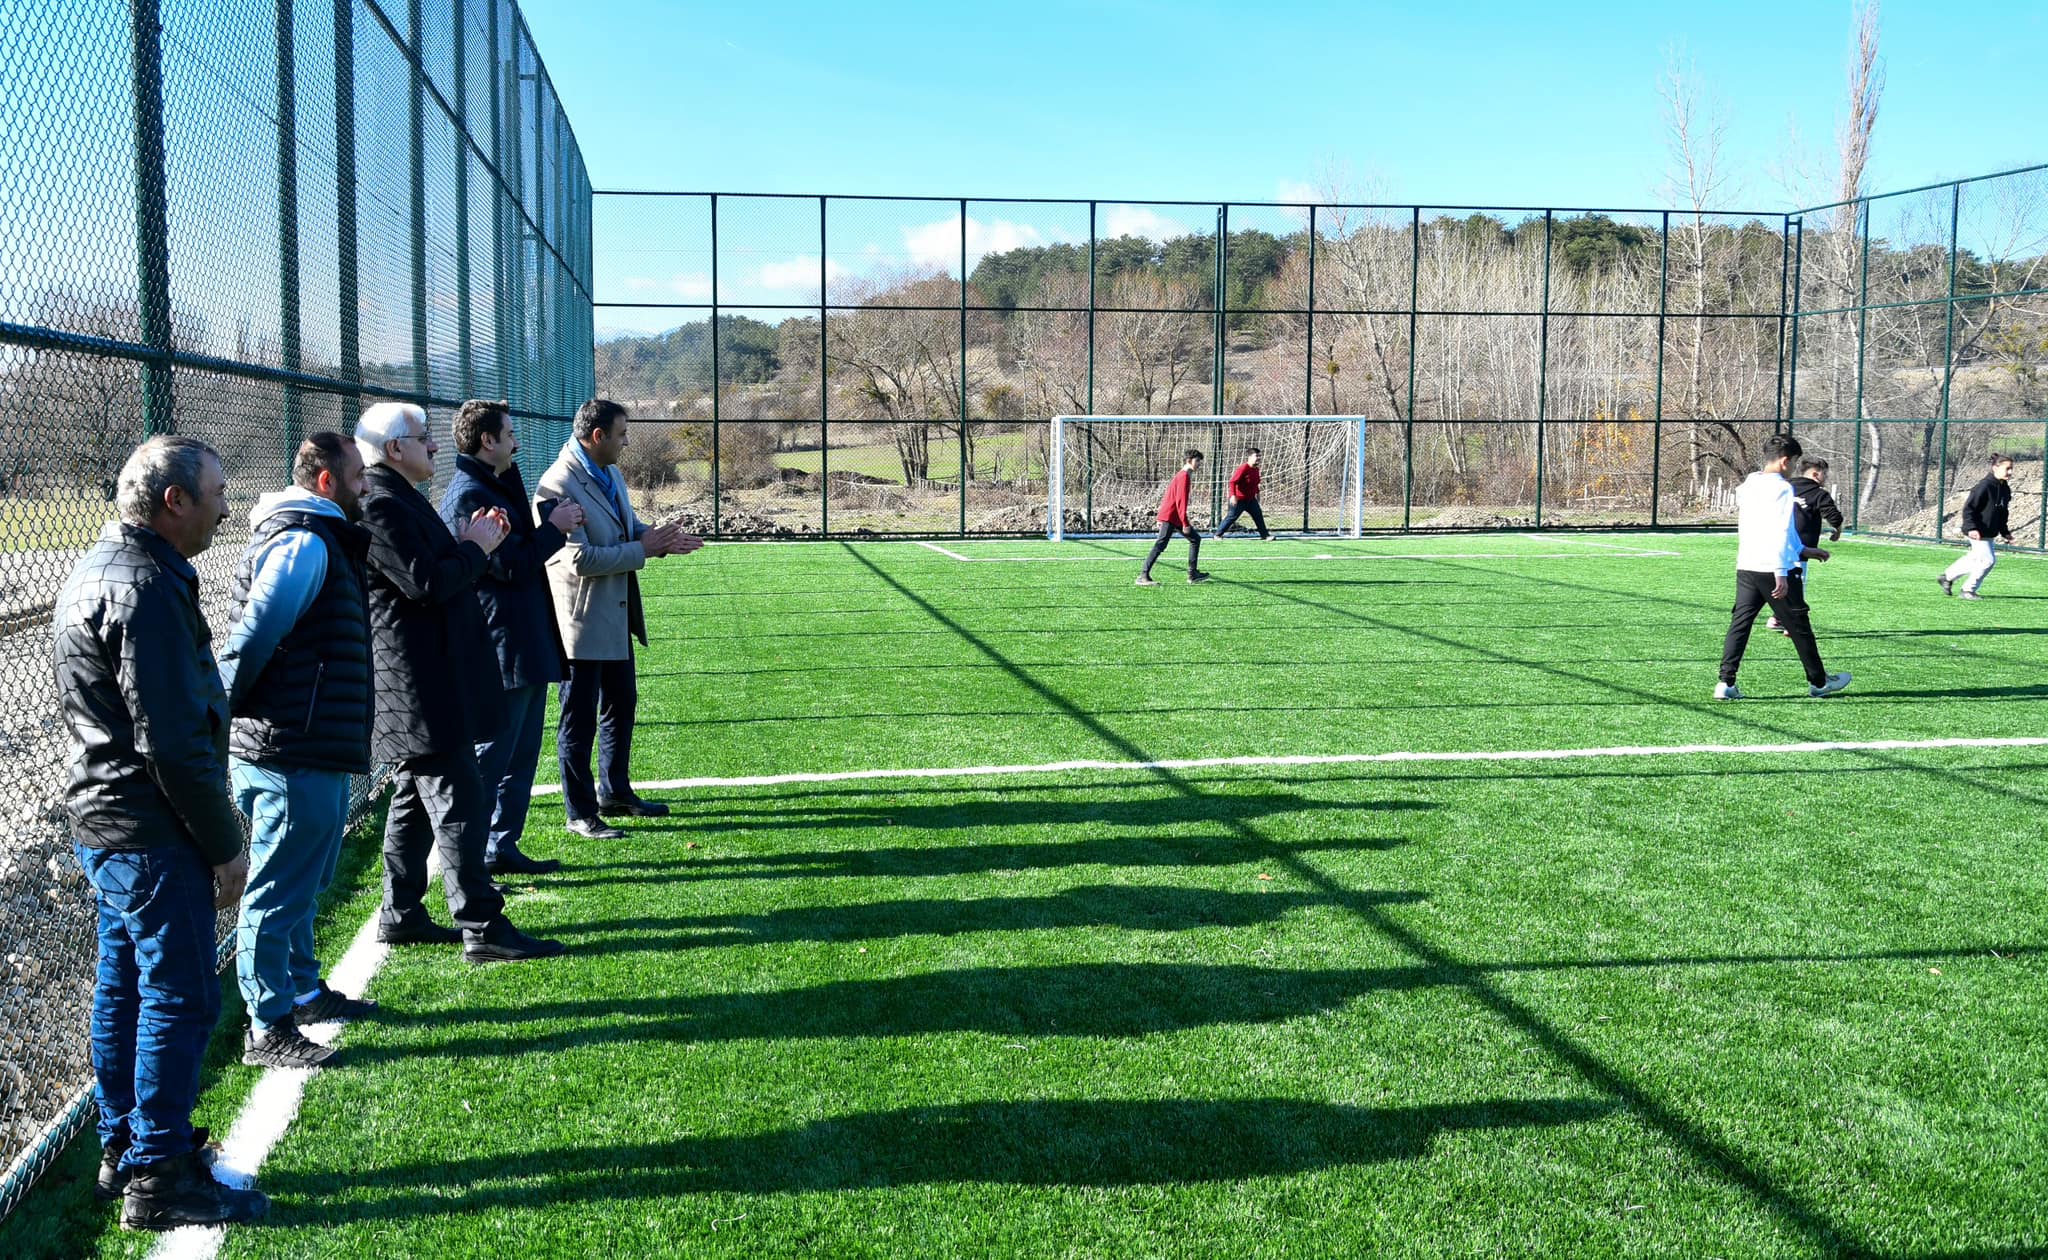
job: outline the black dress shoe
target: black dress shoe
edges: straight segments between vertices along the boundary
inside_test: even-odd
[[[478,965],[525,961],[558,956],[566,953],[566,947],[558,941],[535,937],[523,932],[501,917],[484,931],[467,941],[463,953],[464,961]]]
[[[665,803],[636,798],[627,801],[607,802],[601,801],[599,805],[599,814],[632,817],[667,817],[670,813],[670,807]]]
[[[572,818],[566,821],[566,829],[571,833],[591,839],[606,840],[623,839],[626,833],[622,830],[603,821],[599,818],[581,819]]]
[[[515,848],[501,848],[496,858],[486,862],[486,871],[493,876],[512,875],[534,875],[554,873],[562,869],[562,864],[559,860],[534,858]]]
[[[460,929],[439,925],[422,915],[419,919],[393,924],[380,922],[377,931],[378,942],[393,945],[458,944],[464,938]]]

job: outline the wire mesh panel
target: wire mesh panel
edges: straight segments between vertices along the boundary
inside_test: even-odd
[[[60,803],[66,756],[50,663],[50,608],[64,577],[110,516],[115,476],[134,444],[151,433],[187,433],[221,452],[232,515],[197,565],[216,642],[225,634],[229,584],[256,496],[286,484],[291,455],[306,432],[349,429],[365,402],[396,397],[426,404],[449,470],[448,419],[463,396],[481,393],[510,401],[530,479],[567,437],[567,412],[592,390],[588,177],[515,6],[505,0],[421,3],[404,0],[84,0],[60,6],[0,4],[0,408],[9,417],[0,451],[0,750],[0,1117],[0,1212],[7,1212],[82,1120],[92,965],[91,894],[70,852]]]
[[[1256,447],[1260,474],[1258,500],[1270,531],[1295,530],[1306,515],[1321,528],[1353,528],[1358,508],[1358,459],[1368,425],[1360,419],[1295,415],[1258,417],[1059,417],[1050,425],[1051,497],[1047,531],[1055,536],[1153,533],[1165,490],[1194,450],[1205,457],[1189,488],[1188,518],[1197,530],[1213,531],[1229,508],[1231,478]]]

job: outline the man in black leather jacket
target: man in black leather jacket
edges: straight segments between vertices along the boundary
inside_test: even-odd
[[[216,452],[190,437],[156,437],[140,445],[120,472],[116,494],[120,516],[74,566],[53,612],[53,664],[71,755],[66,801],[78,858],[95,889],[99,958],[90,1027],[102,1153],[101,1196],[124,1194],[123,1224],[147,1229],[253,1220],[268,1210],[263,1194],[221,1186],[210,1174],[203,1135],[191,1126],[204,1050],[221,1008],[215,949],[215,912],[237,902],[248,871],[241,830],[227,786],[229,717],[190,559],[206,550],[227,510],[224,474]]]
[[[362,521],[371,534],[367,568],[375,679],[372,755],[392,765],[394,785],[384,838],[384,895],[378,939],[394,944],[464,942],[464,959],[476,963],[521,961],[564,953],[559,942],[531,937],[512,926],[484,865],[491,801],[478,766],[473,745],[499,726],[502,687],[474,595],[474,586],[508,531],[505,519],[487,511],[477,512],[454,537],[417,485],[431,479],[437,447],[421,407],[387,402],[367,409],[353,434],[367,467]],[[438,848],[449,909],[459,931],[431,922],[423,904],[428,849]]]

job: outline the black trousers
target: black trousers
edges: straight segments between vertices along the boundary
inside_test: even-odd
[[[557,739],[558,760],[567,817],[572,820],[597,818],[600,801],[630,801],[635,797],[630,778],[631,747],[637,702],[636,670],[630,643],[628,657],[622,660],[593,661],[571,660],[560,688]],[[593,737],[597,745],[599,778],[593,780],[591,764]]]
[[[427,861],[430,849],[439,851],[447,900],[453,922],[473,937],[503,917],[503,899],[493,888],[484,864],[493,804],[470,747],[411,758],[397,762],[383,843],[384,891],[380,922],[394,927],[416,922],[426,913],[422,904],[428,882]]]
[[[1157,561],[1176,532],[1181,533],[1187,540],[1189,545],[1188,568],[1191,577],[1198,571],[1198,559],[1201,540],[1201,535],[1190,526],[1178,531],[1171,523],[1160,522],[1157,537],[1143,566],[1142,575],[1149,577],[1153,565]]]
[[[1261,537],[1267,536],[1269,532],[1264,522],[1257,498],[1233,500],[1222,520],[1214,532],[1216,537],[1220,537],[1229,530],[1242,514],[1249,513]]]
[[[1788,632],[1811,686],[1821,686],[1828,679],[1810,622],[1810,611],[1804,597],[1803,578],[1797,571],[1787,575],[1785,596],[1779,599],[1769,598],[1777,580],[1774,574],[1737,570],[1737,596],[1725,642],[1719,680],[1734,685],[1756,616],[1768,603],[1783,630]]]

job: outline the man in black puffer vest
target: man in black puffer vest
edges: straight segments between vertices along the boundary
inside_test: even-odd
[[[566,666],[545,564],[583,523],[583,509],[572,501],[549,505],[546,519],[537,522],[516,458],[521,446],[506,403],[472,398],[462,404],[451,426],[457,450],[455,469],[441,500],[441,517],[453,532],[480,510],[502,510],[512,527],[506,540],[493,554],[475,592],[503,680],[503,725],[476,745],[477,758],[494,803],[485,866],[494,876],[547,874],[561,869],[560,860],[532,858],[519,848],[542,744],[549,686],[564,679]]]
[[[367,1016],[376,1006],[326,987],[313,948],[317,899],[334,877],[348,816],[352,775],[369,773],[373,691],[364,565],[370,536],[358,523],[365,471],[351,440],[325,431],[306,440],[295,455],[292,488],[262,496],[250,514],[251,536],[234,578],[233,626],[221,658],[222,681],[232,715],[230,776],[238,807],[251,824],[251,868],[237,923],[236,960],[239,985],[251,1019],[243,1062],[259,1067],[318,1067],[336,1054],[301,1033],[303,1025]]]
[[[504,902],[484,868],[491,802],[473,748],[501,725],[502,685],[473,589],[509,528],[503,515],[479,510],[454,537],[417,486],[432,479],[438,444],[429,436],[425,411],[408,403],[372,405],[362,416],[353,435],[367,466],[363,514],[372,539],[368,555],[368,590],[376,681],[372,755],[393,765],[394,786],[384,838],[384,896],[378,939],[393,944],[464,942],[464,959],[474,963],[521,961],[563,953],[560,943],[523,934],[504,915]],[[424,907],[429,848],[438,849],[449,910],[460,932],[432,923]]]

